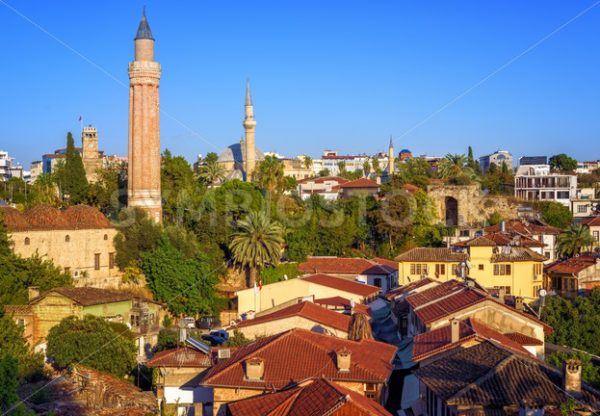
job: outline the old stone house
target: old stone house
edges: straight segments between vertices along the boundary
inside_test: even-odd
[[[13,208],[6,207],[2,209],[4,220],[15,254],[24,257],[39,256],[44,259],[48,259],[72,275],[77,286],[111,287],[118,286],[121,280],[121,275],[115,261],[114,238],[118,232],[103,214],[95,208],[83,205],[72,206],[63,211],[48,206],[38,205],[22,213]]]
[[[546,266],[545,271],[547,280],[545,285],[547,289],[565,297],[575,297],[584,292],[600,286],[600,259],[597,255],[584,254],[561,261],[557,261]]]
[[[15,322],[24,328],[24,334],[28,344],[36,350],[45,350],[46,338],[51,328],[57,325],[66,317],[75,316],[81,318],[87,315],[101,317],[108,320],[127,324],[136,336],[139,357],[144,357],[149,350],[156,344],[161,320],[163,312],[162,305],[157,302],[126,292],[106,289],[92,288],[75,288],[61,287],[40,294],[37,288],[29,288],[29,301],[27,305],[5,305],[4,310],[6,314],[12,317]]]

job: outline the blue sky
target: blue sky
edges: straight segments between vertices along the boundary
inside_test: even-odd
[[[416,2],[384,0],[226,1],[44,1],[0,0],[0,33],[2,93],[0,101],[0,145],[25,165],[62,146],[69,129],[79,136],[78,116],[99,128],[101,148],[112,155],[127,153],[127,64],[133,57],[133,39],[144,3],[156,43],[156,59],[162,64],[161,97],[161,146],[192,161],[197,154],[221,150],[241,137],[245,80],[251,79],[257,122],[256,136],[259,147],[291,156],[305,152],[317,157],[327,147],[346,153],[372,153],[385,150],[391,133],[397,149],[408,148],[416,154],[442,155],[449,152],[463,153],[470,143],[478,156],[504,147],[515,155],[568,153],[580,159],[600,159],[600,4],[589,0],[476,0]],[[518,59],[510,61],[544,38],[548,37]],[[477,82],[498,71],[483,83]]]

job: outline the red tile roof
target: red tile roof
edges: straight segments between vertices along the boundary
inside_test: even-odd
[[[385,294],[385,298],[390,301],[403,294],[427,285],[433,283],[439,284],[441,282],[428,277],[426,277],[421,279],[407,284],[397,288],[392,289]]]
[[[411,295],[406,298],[407,301],[412,308],[416,308],[420,306],[440,298],[441,297],[450,293],[460,291],[464,289],[460,282],[456,280],[450,280],[439,285]]]
[[[4,215],[4,220],[6,227],[9,232],[57,230],[98,229],[103,229],[112,227],[109,221],[100,211],[93,207],[82,205],[73,206],[64,211],[45,205],[37,205],[22,214],[14,208],[1,208]]]
[[[504,334],[506,337],[519,344],[523,346],[542,346],[543,342],[537,339],[518,332],[513,332]]]
[[[396,261],[401,262],[411,261],[416,262],[416,261],[429,262],[455,262],[457,263],[467,259],[467,253],[457,253],[447,248],[440,248],[418,247],[401,254],[395,258]]]
[[[336,176],[326,176],[324,177],[308,178],[298,181],[298,184],[310,183],[321,184],[327,182],[336,182],[342,184],[348,182],[349,180],[342,177]]]
[[[600,216],[596,216],[594,217],[583,219],[581,223],[588,226],[588,227],[593,226],[600,226]]]
[[[213,364],[211,355],[203,353],[192,348],[184,347],[180,347],[158,352],[146,363],[146,366],[151,367],[171,367],[180,368],[184,367],[189,368],[210,368]]]
[[[354,391],[345,388],[324,378],[319,378],[302,387],[294,387],[287,390],[259,395],[227,404],[230,416],[314,416],[329,415],[338,410],[347,407],[350,412],[357,415],[392,416],[381,405]],[[361,413],[353,413],[351,409],[358,408]]]
[[[473,289],[471,290],[465,290],[452,294],[451,296],[445,297],[434,303],[429,304],[415,310],[415,314],[423,323],[428,324],[441,318],[449,316],[456,312],[484,301],[490,297],[478,290]]]
[[[47,292],[43,293],[39,297],[32,299],[30,303],[36,303],[51,293],[57,293],[70,299],[83,306],[88,306],[109,303],[126,301],[142,297],[125,291],[111,289],[107,289],[88,287],[59,287],[51,289]],[[156,303],[155,301],[148,299],[143,300]]]
[[[311,302],[304,301],[284,308],[277,311],[248,320],[242,321],[237,324],[237,328],[244,328],[295,316],[304,318],[311,321],[333,328],[347,332],[349,331],[350,323],[351,318],[349,316],[326,309]]]
[[[277,389],[293,386],[304,380],[322,376],[332,380],[348,380],[379,383],[387,382],[393,369],[392,362],[396,353],[396,346],[371,340],[352,341],[300,329],[295,329],[256,341],[235,351],[230,359],[217,364],[210,369],[203,381],[204,386],[223,386],[262,389],[269,387]],[[259,381],[246,380],[244,366],[247,359],[260,358],[264,361],[264,378]],[[337,368],[335,352],[345,348],[351,352],[351,362],[350,371],[340,372]]]
[[[539,235],[557,235],[562,232],[560,229],[540,222],[539,223],[533,222],[528,222],[517,219],[512,219],[514,220],[505,221],[504,225],[506,232],[513,234],[518,234],[526,236]],[[501,224],[496,224],[485,228],[485,232],[501,232]]]
[[[546,267],[546,272],[551,273],[563,274],[567,274],[571,275],[576,274],[590,267],[595,266],[597,259],[596,257],[589,255],[580,255],[580,256],[571,258],[563,261],[557,261],[547,266]]]
[[[372,259],[372,260],[378,263],[386,266],[395,271],[399,271],[399,264],[397,261],[384,258],[380,257],[376,257]]]
[[[496,232],[492,232],[470,240],[459,242],[452,245],[455,247],[486,246],[507,246],[538,247],[545,247],[545,244],[536,239],[520,235],[516,235],[512,236],[506,233]]]
[[[311,283],[333,288],[341,291],[358,295],[366,298],[379,294],[380,290],[378,287],[345,279],[323,274],[315,274],[313,275],[303,276],[302,279]]]
[[[530,353],[522,347],[522,345],[506,335],[499,332],[479,321],[475,319],[466,319],[459,322],[459,340],[453,344],[451,341],[451,329],[450,324],[418,335],[413,338],[413,361],[420,361],[426,358],[454,348],[462,344],[467,341],[477,338],[484,340],[493,340],[516,352],[521,354],[530,355]]]
[[[358,179],[349,181],[340,185],[340,188],[346,189],[349,188],[379,188],[380,186],[378,183],[372,180],[365,178],[360,178]]]
[[[388,266],[377,261],[361,258],[327,257],[308,257],[306,261],[298,265],[298,270],[304,273],[347,274],[366,275],[382,275],[387,276],[395,271]]]
[[[314,302],[315,304],[328,306],[339,307],[350,309],[351,305],[351,301],[347,299],[340,296],[334,296],[334,297],[315,299]],[[360,313],[364,313],[368,315],[370,314],[370,307],[364,304],[354,303],[354,311]]]
[[[410,193],[415,193],[422,189],[412,184],[408,184],[408,183],[402,185],[402,189]]]

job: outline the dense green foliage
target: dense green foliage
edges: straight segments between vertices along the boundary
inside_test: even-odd
[[[559,171],[566,172],[570,172],[574,171],[577,167],[577,161],[574,159],[563,153],[552,156],[549,160],[549,163],[552,169]]]
[[[149,251],[155,248],[161,236],[161,227],[146,216],[148,215],[141,209],[131,209],[120,212],[120,232],[115,238],[114,242],[116,250],[116,263],[122,269],[133,263],[137,262],[141,257],[142,253]]]
[[[542,319],[554,329],[553,333],[547,336],[547,341],[559,345],[565,345],[583,350],[596,355],[600,355],[600,288],[596,288],[591,291],[589,296],[583,296],[570,300],[557,296],[547,297],[545,305],[542,312]]]
[[[170,312],[176,315],[187,314],[193,315],[210,313],[214,307],[214,286],[218,276],[215,270],[211,269],[210,262],[202,252],[185,253],[174,246],[167,236],[163,236],[154,250],[142,253],[140,267],[146,277],[148,285],[153,292],[156,299],[166,304]]]
[[[160,330],[158,335],[157,344],[155,347],[155,352],[157,352],[174,348],[178,345],[178,333],[176,329],[165,329]]]
[[[88,184],[83,163],[80,152],[75,146],[73,137],[71,132],[68,132],[65,159],[65,161],[56,172],[56,176],[61,194],[68,198],[71,203],[76,204],[85,202],[88,190]]]
[[[23,335],[23,328],[17,325],[10,316],[4,316],[0,318],[0,358],[9,355],[17,361],[17,378],[21,380],[36,380],[44,377],[43,364],[43,356],[40,354],[33,354],[30,350]]]
[[[297,263],[282,263],[276,266],[271,266],[263,268],[260,272],[260,276],[262,280],[263,284],[267,284],[282,281],[286,279],[284,278],[290,279],[298,277],[301,273],[299,272]]]
[[[573,216],[569,208],[558,202],[552,201],[541,201],[532,203],[533,207],[541,212],[541,219],[548,224],[562,229],[566,229],[570,226],[573,219]]]
[[[47,338],[47,355],[55,360],[56,365],[63,369],[72,365],[79,364],[121,377],[129,373],[136,364],[136,349],[134,336],[124,324],[109,322],[102,318],[88,315],[81,319],[74,317],[68,317],[62,320],[60,324],[51,329]]]

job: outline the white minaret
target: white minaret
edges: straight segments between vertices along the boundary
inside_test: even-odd
[[[244,161],[245,180],[250,181],[255,168],[256,162],[255,133],[256,122],[254,118],[253,106],[250,89],[249,81],[247,81],[245,103],[245,117],[243,122],[243,126],[245,130],[245,140],[244,144],[245,148]]]
[[[390,177],[394,174],[395,170],[395,159],[393,141],[392,136],[390,136],[390,139],[388,153],[388,176],[391,176]]]

